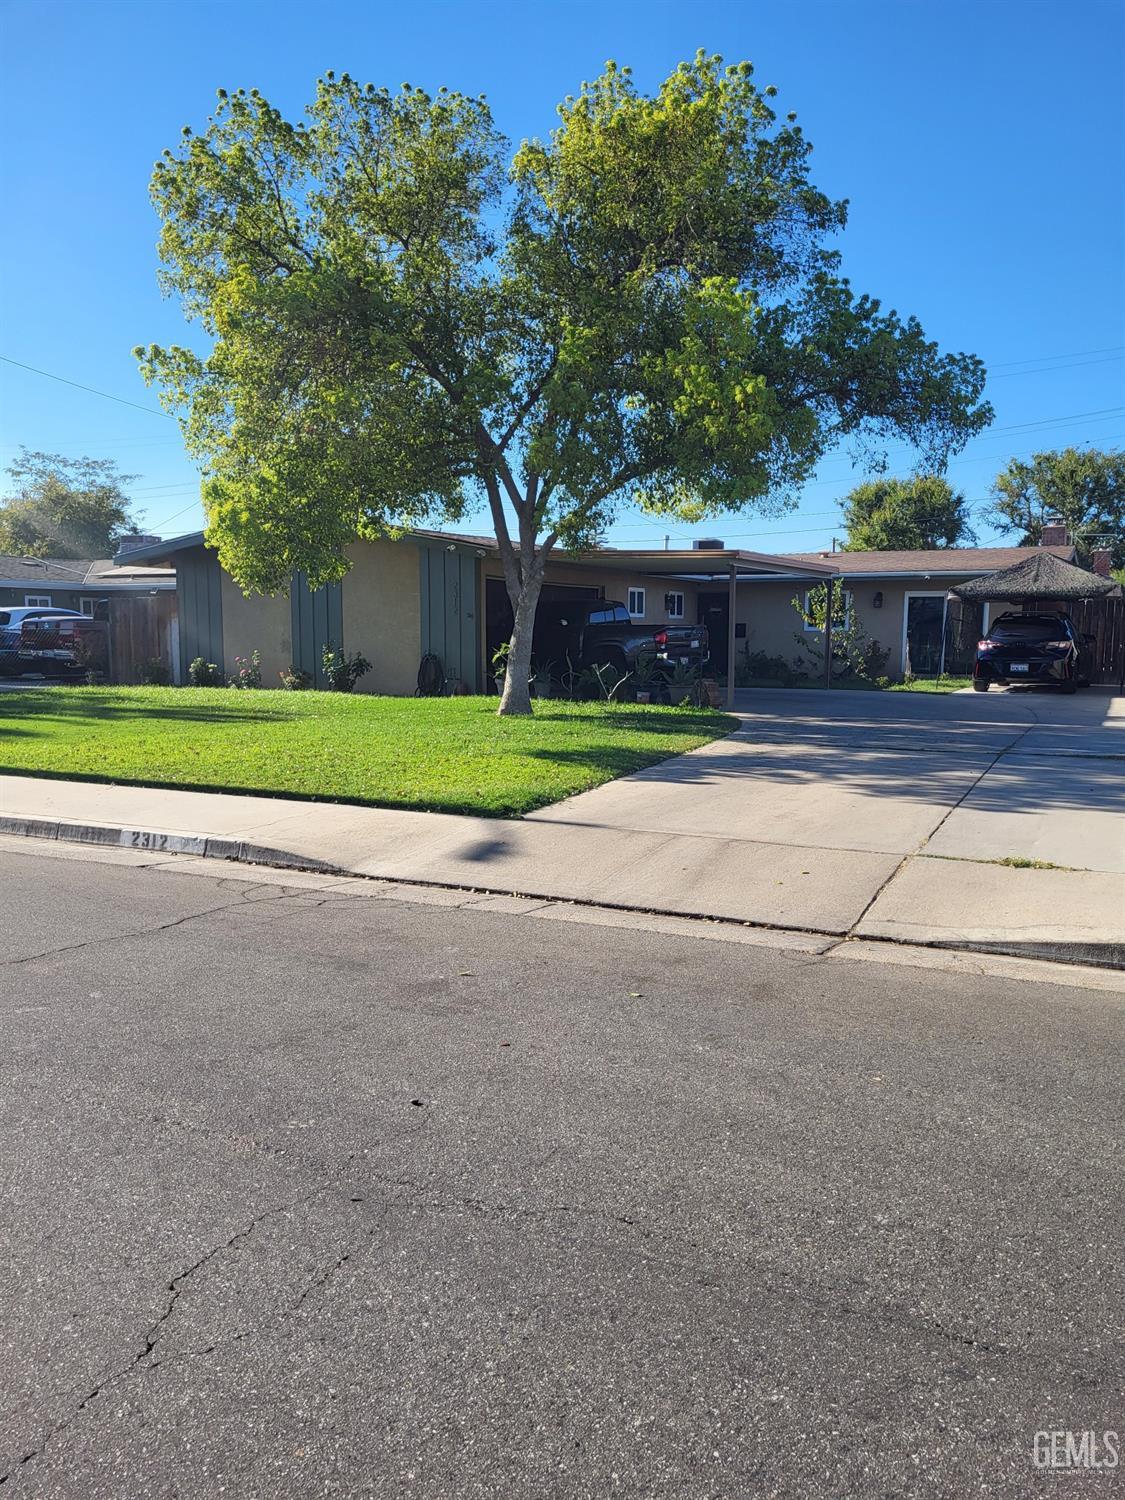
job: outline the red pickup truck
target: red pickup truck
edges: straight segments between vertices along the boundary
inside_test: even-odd
[[[108,670],[108,625],[75,611],[43,607],[15,607],[0,610],[0,677],[16,677],[31,673],[59,677],[79,677],[91,669],[103,676]]]

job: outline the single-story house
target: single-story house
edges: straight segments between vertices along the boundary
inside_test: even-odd
[[[33,607],[75,611],[106,620],[109,626],[110,676],[113,682],[136,683],[145,665],[156,659],[164,662],[172,679],[177,681],[180,655],[177,620],[177,577],[175,568],[137,559],[128,544],[116,559],[41,559],[0,554],[0,608]]]
[[[245,596],[198,532],[134,548],[129,562],[175,568],[179,620],[179,676],[196,656],[232,672],[235,658],[259,651],[265,685],[275,685],[282,672],[294,666],[323,686],[322,653],[327,645],[362,654],[374,664],[358,686],[362,692],[413,694],[423,654],[437,654],[448,680],[461,680],[472,693],[486,690],[492,651],[510,635],[511,616],[496,542],[488,537],[416,529],[395,540],[357,541],[348,550],[350,569],[343,581],[314,591],[296,574],[286,595]],[[830,579],[845,591],[849,607],[870,638],[888,650],[887,676],[960,669],[962,656],[1000,605],[965,605],[948,594],[952,587],[1035,555],[1035,548],[974,548],[913,552],[825,552],[784,555],[727,549],[720,540],[705,539],[689,550],[659,551],[605,548],[579,554],[553,553],[545,574],[543,597],[601,599],[622,603],[636,621],[653,625],[682,621],[708,624],[715,672],[725,673],[731,653],[756,652],[796,660],[800,635],[811,637],[791,601]],[[1054,554],[1069,561],[1075,554],[1063,535],[1047,543]]]
[[[134,549],[130,560],[174,567],[178,597],[180,673],[198,656],[232,673],[235,658],[259,651],[264,684],[273,686],[290,666],[308,673],[319,687],[325,683],[321,656],[327,645],[362,654],[374,665],[358,685],[361,691],[399,695],[413,694],[424,653],[440,657],[447,680],[460,679],[472,693],[486,690],[492,651],[511,634],[511,614],[495,539],[416,529],[395,540],[356,541],[348,550],[349,571],[343,581],[311,591],[302,575],[294,575],[287,595],[245,596],[198,532]],[[835,575],[833,564],[728,549],[710,543],[685,552],[606,549],[580,554],[555,553],[547,565],[542,598],[608,599],[624,604],[637,622],[652,625],[705,620],[718,600],[726,611],[713,640],[719,670],[727,660],[731,579],[740,585],[776,574],[810,587]]]

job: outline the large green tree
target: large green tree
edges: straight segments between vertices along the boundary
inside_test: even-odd
[[[404,87],[397,93],[330,74],[319,82],[305,123],[290,123],[256,91],[223,94],[207,128],[156,164],[151,191],[161,218],[162,281],[210,339],[205,356],[180,348],[137,350],[145,373],[181,415],[189,449],[202,462],[209,539],[245,589],[282,590],[296,568],[318,583],[343,576],[347,543],[398,526],[455,519],[484,499],[491,513],[515,619],[501,712],[530,712],[527,683],[535,609],[551,549],[591,544],[624,504],[693,522],[732,507],[782,508],[830,447],[853,433],[914,440],[936,465],[989,421],[982,364],[972,355],[941,355],[917,324],[852,291],[825,239],[844,225],[847,212],[809,182],[809,145],[792,115],[780,122],[746,62],[730,68],[701,53],[646,97],[615,64],[560,106],[558,129],[509,153],[483,98]]]
[[[41,558],[88,559],[112,556],[121,538],[137,532],[125,486],[136,476],[121,474],[113,461],[86,458],[70,459],[64,456],[23,450],[8,471],[15,483],[14,492],[0,500],[0,553]]]
[[[861,484],[851,491],[842,502],[847,535],[845,550],[926,550],[954,546],[974,539],[965,497],[939,475],[924,475],[906,479],[882,478]]]
[[[1021,545],[1039,545],[1044,525],[1055,518],[1065,525],[1083,563],[1088,564],[1091,551],[1101,547],[1111,552],[1113,567],[1125,566],[1125,452],[1071,448],[1034,454],[1029,462],[1014,458],[994,482],[992,520],[1002,530],[1019,535]]]

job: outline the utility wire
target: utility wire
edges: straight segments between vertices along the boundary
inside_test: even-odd
[[[137,409],[171,420],[176,420],[170,413],[136,403],[44,370],[23,363],[0,354],[0,361],[101,397]]]

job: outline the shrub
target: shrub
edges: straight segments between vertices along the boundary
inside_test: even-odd
[[[279,672],[280,679],[285,690],[294,691],[306,690],[312,687],[313,679],[309,673],[291,666]]]
[[[351,692],[357,680],[371,670],[372,664],[359,653],[354,653],[350,658],[346,658],[341,650],[334,648],[330,643],[325,647],[322,657],[323,667],[330,691]]]
[[[242,689],[261,689],[262,679],[259,651],[253,650],[249,658],[239,656],[235,656],[236,673],[228,679],[228,685],[233,688]]]
[[[784,686],[790,685],[797,675],[792,665],[782,656],[772,656],[760,650],[751,652],[747,643],[741,653],[742,659],[736,662],[735,673],[736,685],[748,685],[757,681],[775,681]]]
[[[161,657],[154,657],[147,660],[140,665],[139,674],[141,684],[149,686],[166,686],[170,684],[171,674],[168,664]]]
[[[192,686],[200,687],[223,686],[223,675],[218,664],[206,662],[203,656],[198,656],[189,664],[188,673],[189,681]]]

